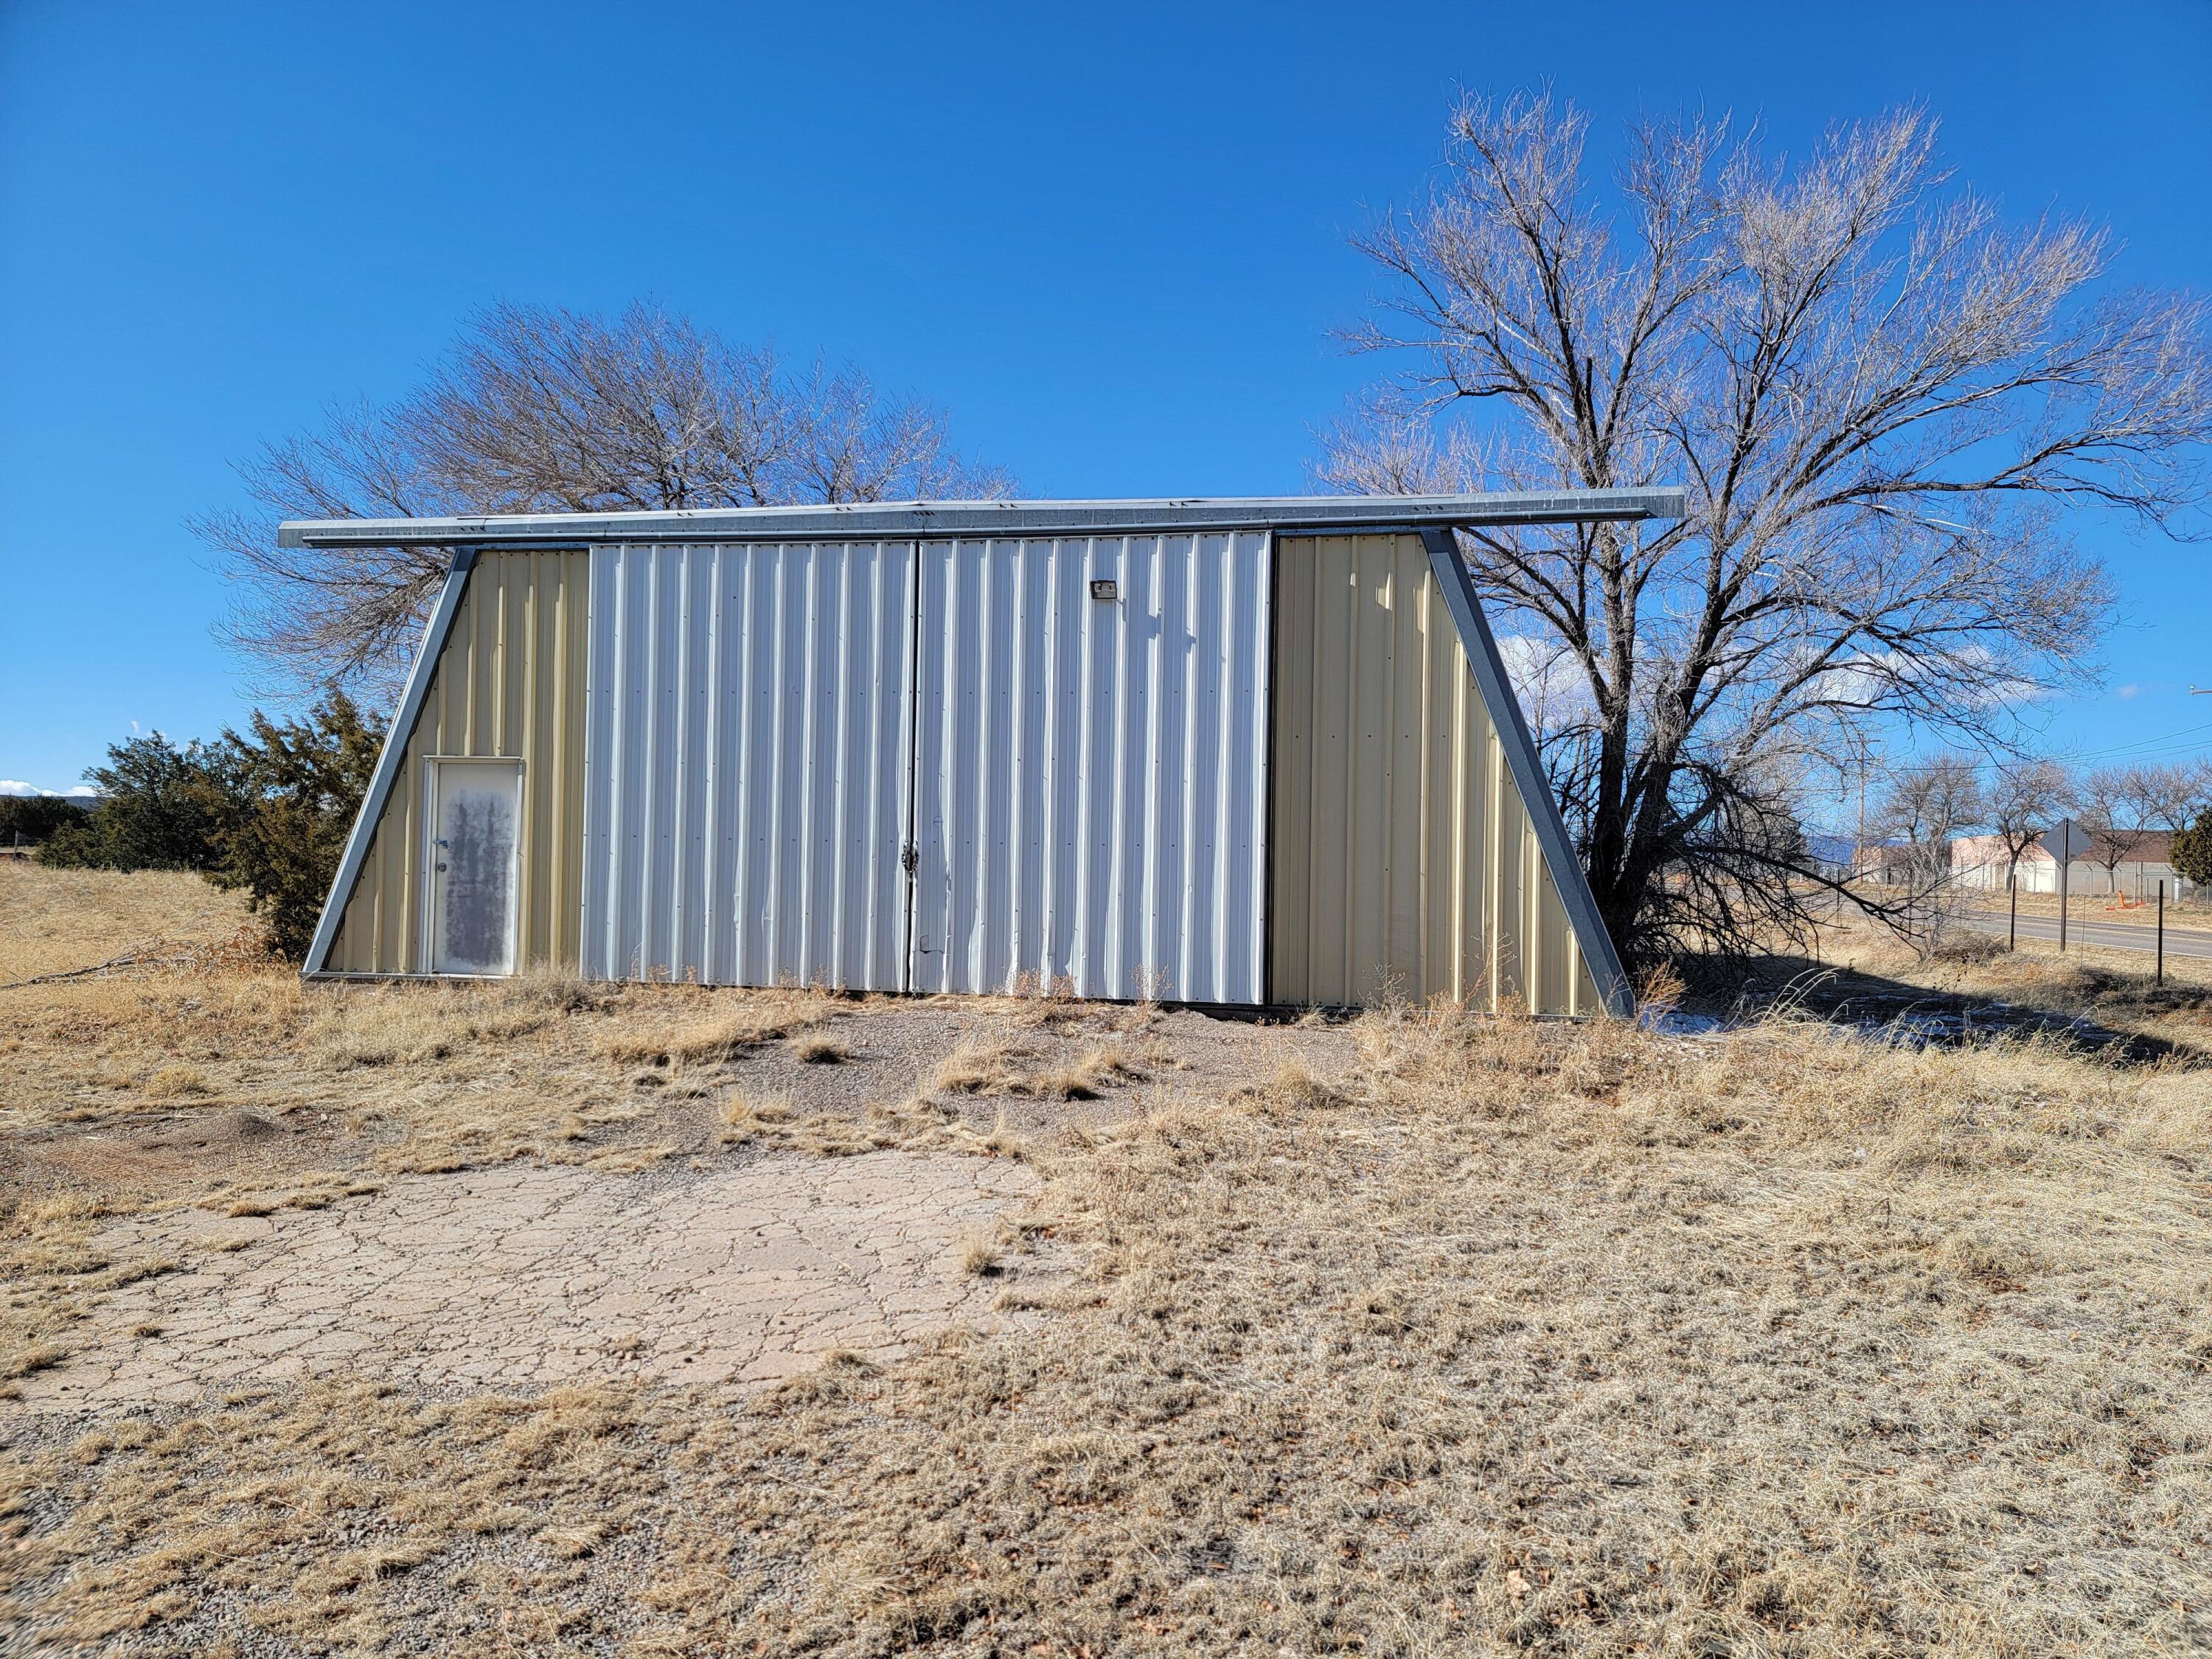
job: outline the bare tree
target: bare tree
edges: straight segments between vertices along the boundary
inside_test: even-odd
[[[320,431],[271,443],[239,471],[255,509],[208,514],[192,526],[238,587],[229,638],[250,657],[298,683],[387,684],[403,668],[451,556],[439,549],[278,550],[273,527],[282,518],[411,517],[465,514],[678,509],[897,499],[999,497],[1012,492],[1007,474],[964,460],[951,447],[943,415],[923,404],[882,396],[865,375],[815,362],[801,373],[786,370],[770,350],[734,347],[680,316],[641,303],[611,319],[562,310],[501,305],[477,315],[422,386],[390,408],[333,407]]]
[[[2053,760],[2033,757],[2002,758],[1993,767],[1984,795],[1986,821],[2005,850],[2008,890],[2015,885],[2018,865],[2027,851],[2074,806],[2076,791],[2074,781],[2065,767]]]
[[[1913,109],[1834,131],[1794,168],[1771,164],[1715,120],[1651,120],[1632,130],[1612,212],[1584,182],[1584,117],[1543,95],[1465,101],[1450,119],[1444,176],[1425,204],[1382,221],[1358,242],[1392,286],[1352,345],[1408,360],[1364,412],[1327,436],[1318,477],[1347,491],[1684,484],[1690,501],[1682,523],[1470,533],[1461,544],[1505,634],[1528,633],[1571,652],[1588,690],[1586,721],[1553,734],[1546,755],[1607,923],[1632,952],[1687,936],[1746,945],[1768,923],[1802,933],[1809,891],[1828,883],[1777,824],[1795,816],[1785,783],[1839,730],[1891,721],[2002,750],[2020,699],[2081,679],[2110,598],[2102,568],[2063,532],[2061,503],[2094,501],[2164,526],[2200,495],[2190,447],[2212,432],[2205,309],[2175,295],[2084,293],[2108,265],[2101,231],[2048,221],[2013,230],[1936,164],[1931,120]]]
[[[1882,834],[1903,843],[1915,883],[1930,888],[1947,884],[1951,874],[1952,840],[1984,823],[1987,807],[1975,759],[1965,754],[1948,754],[1899,767],[1891,775],[1876,822]]]
[[[2206,803],[2208,779],[2204,763],[2198,763],[2172,764],[2147,764],[2134,768],[2136,781],[2135,793],[2145,827],[2172,833],[2188,828]]]
[[[2109,894],[2118,896],[2117,869],[2130,860],[2155,832],[2148,819],[2154,808],[2146,793],[2147,777],[2142,769],[2124,766],[2098,768],[2085,775],[2081,787],[2081,824],[2090,841],[2090,860],[2107,872]]]
[[[1941,942],[1959,907],[1954,862],[1954,839],[1986,822],[1987,805],[1975,757],[1960,752],[1900,765],[1890,772],[1875,822],[1885,840],[1896,844],[1885,851],[1884,883],[1902,889],[1887,896],[1887,914],[1893,924],[1929,951]]]

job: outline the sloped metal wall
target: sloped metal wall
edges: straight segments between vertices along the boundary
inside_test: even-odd
[[[1281,538],[1277,541],[1271,994],[1279,1002],[1337,1006],[1441,996],[1491,1009],[1510,1000],[1540,1013],[1596,1013],[1601,1006],[1474,677],[1418,535]]]
[[[325,969],[334,973],[407,974],[425,972],[422,887],[424,762],[432,756],[519,759],[524,763],[517,962],[532,966],[577,967],[584,796],[584,666],[587,638],[587,554],[575,551],[496,551],[481,556],[471,569],[388,798],[345,907]]]
[[[1250,1004],[1262,1000],[1269,586],[1267,536],[1249,533],[924,543],[921,562],[915,823],[918,858],[911,985],[915,990],[979,993],[1064,988],[1080,996]]]
[[[600,546],[592,553],[592,628],[582,910],[584,973],[593,977],[900,989],[906,948],[906,876],[901,864],[907,810],[914,544],[907,542]]]

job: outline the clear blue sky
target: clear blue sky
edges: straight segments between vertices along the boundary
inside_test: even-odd
[[[1776,146],[1799,149],[1827,122],[1919,99],[1942,116],[1949,161],[2023,216],[2051,207],[2108,220],[2123,239],[2122,281],[2212,287],[2212,6],[1534,4],[1311,8],[858,6],[168,4],[0,0],[0,778],[63,788],[133,725],[191,737],[242,719],[251,690],[209,634],[225,602],[182,520],[237,500],[228,462],[313,421],[326,400],[401,393],[472,309],[496,298],[604,308],[651,294],[738,338],[848,359],[949,409],[963,445],[1013,467],[1031,495],[1291,492],[1302,489],[1311,434],[1373,370],[1330,343],[1375,286],[1344,239],[1376,207],[1420,188],[1455,88],[1503,91],[1545,81],[1594,110],[1604,141],[1634,112],[1699,105],[1759,117]],[[2212,702],[2185,690],[2212,680],[2212,551],[2096,531],[2125,593],[2106,691],[2051,710],[2053,738],[2096,750],[2212,723]]]

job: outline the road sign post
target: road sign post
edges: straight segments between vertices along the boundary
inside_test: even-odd
[[[2062,954],[2067,948],[2069,897],[2069,873],[2071,862],[2090,851],[2092,839],[2069,818],[2063,819],[2059,826],[2039,837],[2039,842],[2057,864],[2057,886],[2060,905],[2057,947]]]

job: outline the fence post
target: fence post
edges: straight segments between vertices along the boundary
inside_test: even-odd
[[[2058,931],[2058,951],[2063,954],[2066,951],[2069,903],[2069,878],[2071,859],[2071,822],[2069,818],[2062,821],[2061,837],[2061,854],[2058,867],[2058,891],[2060,901],[2060,912]]]
[[[2013,878],[2008,884],[2010,896],[2010,918],[2008,927],[2008,951],[2016,951],[2017,910],[2017,881],[2015,870]]]
[[[2157,884],[2157,932],[2155,983],[2162,985],[2163,976],[2163,953],[2164,915],[2166,882],[2162,878]]]

